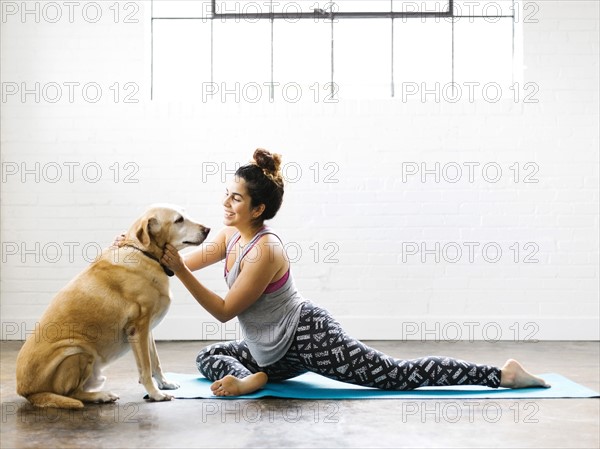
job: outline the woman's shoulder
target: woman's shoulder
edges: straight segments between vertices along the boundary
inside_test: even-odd
[[[288,267],[286,251],[282,240],[271,228],[267,228],[260,231],[260,235],[253,243],[252,247],[247,249],[247,258],[250,260],[255,262],[260,261],[267,264],[279,267],[278,272]]]
[[[281,237],[271,228],[268,227],[260,231],[260,235],[256,240],[254,246],[250,251],[253,249],[257,256],[265,253],[265,251],[270,255],[269,260],[277,259],[278,260],[283,260],[282,257],[285,258],[285,246]]]
[[[266,242],[270,242],[283,244],[283,239],[276,230],[268,226],[264,226],[260,233],[259,241]]]

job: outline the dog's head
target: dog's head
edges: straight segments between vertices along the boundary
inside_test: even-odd
[[[206,238],[211,229],[194,221],[186,214],[182,208],[172,205],[159,205],[152,205],[135,223],[128,234],[139,242],[144,249],[160,257],[164,250],[166,243],[170,244],[179,250],[189,246],[196,246],[201,244]]]

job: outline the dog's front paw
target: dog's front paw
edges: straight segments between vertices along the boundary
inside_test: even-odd
[[[179,384],[172,382],[170,382],[165,379],[161,381],[157,381],[158,387],[160,390],[174,390],[179,388],[180,386]]]
[[[163,394],[159,392],[155,392],[157,393],[152,393],[148,395],[150,401],[160,402],[165,401],[171,401],[174,397],[170,395]]]

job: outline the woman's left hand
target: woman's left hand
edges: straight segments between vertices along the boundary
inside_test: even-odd
[[[185,264],[182,257],[179,253],[176,248],[169,244],[167,244],[163,255],[160,261],[160,263],[166,266],[170,269],[176,274],[186,268]]]

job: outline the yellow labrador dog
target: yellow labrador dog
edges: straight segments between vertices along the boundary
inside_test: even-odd
[[[170,304],[170,296],[168,275],[173,273],[159,263],[165,245],[169,243],[178,249],[203,243],[210,229],[193,221],[178,208],[170,206],[156,206],[150,208],[136,221],[116,247],[108,248],[81,273],[57,293],[36,327],[36,331],[28,337],[17,358],[17,392],[37,407],[82,408],[84,402],[114,402],[119,397],[109,391],[99,391],[105,380],[101,370],[132,347],[140,376],[139,381],[145,388],[151,400],[158,401],[171,400],[172,396],[161,393],[159,389],[168,390],[180,387],[166,380],[162,372],[151,330],[164,318]]]

